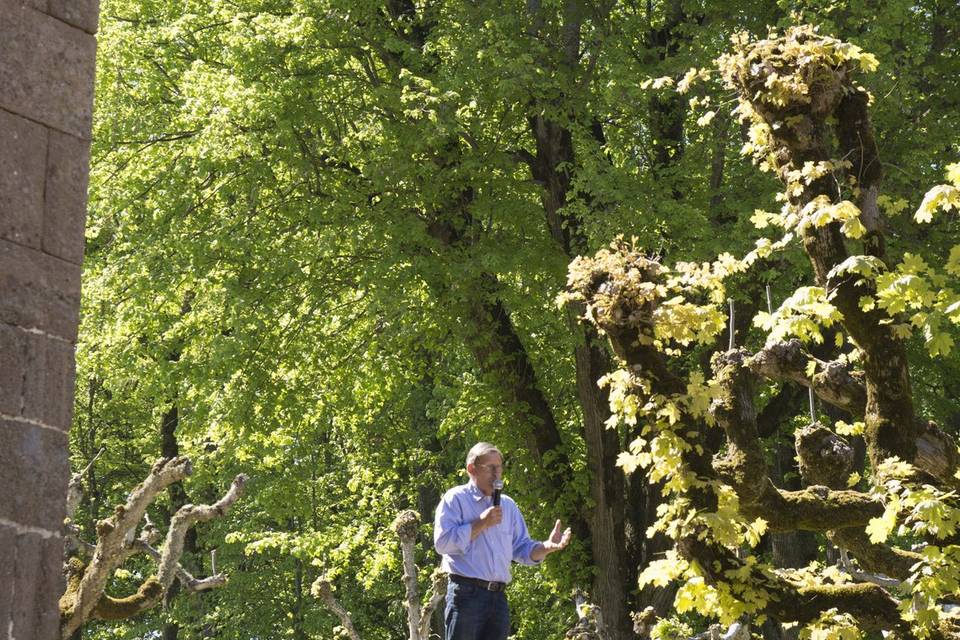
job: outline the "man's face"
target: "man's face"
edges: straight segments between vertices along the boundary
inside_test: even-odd
[[[492,495],[493,491],[493,481],[502,478],[503,472],[502,460],[498,453],[492,452],[487,454],[480,456],[471,464],[467,466],[468,473],[473,480],[480,491],[486,495]]]

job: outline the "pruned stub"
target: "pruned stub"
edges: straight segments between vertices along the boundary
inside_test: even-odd
[[[645,256],[622,239],[618,239],[607,248],[600,251],[593,257],[580,257],[571,264],[568,280],[568,288],[575,298],[582,300],[586,304],[585,317],[602,331],[610,335],[614,343],[630,344],[635,341],[642,344],[649,344],[653,342],[654,326],[653,316],[665,291],[661,281],[662,267],[658,262]],[[633,339],[617,340],[629,336]]]
[[[828,143],[827,119],[835,114],[845,96],[858,91],[851,80],[857,63],[845,55],[839,41],[819,34],[810,26],[791,28],[781,37],[757,41],[733,58],[733,64],[727,79],[738,85],[742,96],[748,96],[753,109],[770,128],[774,144],[771,149],[782,173],[791,164],[797,166],[807,160],[819,159]]]
[[[419,522],[419,515],[414,511],[410,510],[406,510],[398,514],[391,526],[401,540],[415,540],[418,532]]]
[[[817,422],[797,430],[795,435],[796,447],[801,475],[807,485],[822,485],[835,489],[844,489],[854,464],[854,449],[842,438]]]

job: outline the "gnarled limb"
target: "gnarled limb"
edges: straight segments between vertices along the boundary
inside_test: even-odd
[[[796,435],[796,446],[802,478],[808,484],[821,482],[831,487],[844,487],[852,458],[852,451],[844,440],[824,427],[814,424],[799,430]],[[885,544],[871,543],[865,531],[866,520],[852,527],[838,521],[830,529],[827,536],[841,548],[854,553],[861,566],[868,571],[893,577],[905,581],[910,575],[912,566],[922,559],[919,554],[894,548]]]
[[[808,485],[824,485],[832,489],[844,488],[853,469],[854,457],[853,448],[841,437],[817,422],[798,429],[795,433],[795,446],[801,475]]]
[[[421,609],[419,629],[420,637],[426,639],[430,637],[430,622],[434,612],[441,602],[444,601],[448,585],[448,575],[437,566],[432,575],[431,588],[429,593],[429,597]]]
[[[820,399],[859,418],[865,416],[867,391],[864,372],[851,368],[849,363],[841,361],[822,361],[805,350],[799,340],[792,339],[768,345],[746,360],[746,365],[754,372],[771,380],[792,382],[812,389]],[[960,466],[957,447],[952,438],[941,430],[932,421],[914,426],[913,430],[916,435],[914,446],[915,456],[911,461],[915,466],[950,486],[957,486],[957,480],[954,475]],[[811,362],[815,363],[815,372],[812,377],[806,373]]]
[[[865,109],[868,93],[852,81],[857,62],[808,56],[806,45],[824,40],[810,28],[795,28],[782,38],[759,41],[729,61],[725,77],[768,128],[771,152],[777,159],[777,168],[784,182],[790,184],[792,175],[806,166],[832,162],[831,143],[835,134],[847,145],[846,154],[859,157],[859,170],[873,188],[881,176],[870,124]],[[842,325],[861,349],[866,386],[865,435],[871,460],[875,466],[891,455],[910,462],[916,458],[917,418],[914,410],[904,341],[895,335],[881,310],[861,308],[860,298],[876,292],[873,281],[839,275],[835,268],[849,257],[839,222],[831,222],[822,227],[812,223],[802,226],[803,242],[818,284],[831,292],[831,301],[842,314]],[[836,177],[830,172],[790,190],[791,204],[799,211],[823,196],[829,204],[840,201]],[[768,89],[785,78],[796,78],[796,84],[778,84],[786,90],[775,93]],[[871,244],[874,254],[882,255],[882,241],[875,239]],[[879,236],[879,227],[871,231]]]
[[[407,612],[408,636],[410,640],[425,640],[430,637],[430,624],[433,613],[446,594],[449,576],[438,568],[432,574],[431,587],[426,600],[421,608],[417,577],[418,571],[415,560],[415,546],[420,520],[419,514],[412,510],[404,510],[397,515],[390,527],[398,536],[400,540],[406,601],[404,607]],[[353,640],[359,640],[360,637],[353,624],[352,618],[347,610],[333,597],[333,587],[329,581],[321,577],[316,580],[311,588],[311,593],[316,597],[333,613],[340,619],[342,625]]]
[[[164,488],[188,476],[193,469],[188,457],[157,460],[147,477],[129,496],[125,505],[116,508],[114,515],[97,523],[98,541],[91,560],[79,581],[75,593],[67,592],[61,602],[62,621],[61,630],[63,638],[69,638],[92,613],[104,591],[107,581],[123,560],[123,551],[125,540],[140,522],[148,506]]]
[[[313,584],[311,588],[312,594],[323,602],[330,611],[336,615],[351,640],[361,640],[360,636],[356,630],[349,612],[341,605],[333,595],[331,582],[319,577]]]
[[[805,624],[815,621],[825,610],[834,609],[852,615],[864,630],[894,630],[909,634],[909,626],[900,616],[898,601],[880,586],[870,583],[834,585],[820,585],[813,587],[798,586],[779,576],[757,577],[757,586],[767,591],[770,597],[762,612],[784,622],[794,622]],[[678,548],[684,557],[697,561],[704,570],[708,582],[722,582],[729,571],[735,571],[742,568],[742,563],[731,551],[711,544],[695,536],[688,536],[679,541]]]
[[[206,522],[218,517],[223,516],[242,494],[247,479],[246,475],[241,474],[234,479],[229,490],[219,501],[211,505],[185,505],[178,510],[171,520],[170,528],[167,535],[159,564],[157,577],[165,591],[170,587],[176,575],[177,564],[183,550],[184,539],[188,530],[198,522]]]
[[[769,480],[757,433],[753,393],[754,375],[745,365],[746,351],[734,350],[717,357],[717,381],[722,391],[710,409],[727,436],[726,453],[710,464],[710,448],[706,446],[708,426],[682,408],[677,420],[689,446],[680,454],[684,465],[701,480],[726,479],[739,495],[741,512],[771,520],[774,531],[807,527],[825,531],[849,520],[861,526],[884,511],[882,505],[865,495],[850,491],[832,491],[822,486],[796,492],[778,491]],[[570,284],[574,296],[586,302],[586,317],[608,335],[613,350],[623,361],[624,369],[644,381],[635,390],[642,403],[653,394],[667,396],[684,393],[684,381],[670,371],[665,355],[656,349],[654,342],[656,316],[660,301],[661,267],[623,244],[600,252],[594,260],[580,259],[571,268]],[[769,595],[764,611],[782,621],[812,622],[832,606],[853,616],[867,629],[905,629],[894,599],[876,585],[843,585],[803,590],[781,577],[750,571],[750,581]],[[746,568],[730,549],[708,541],[709,533],[703,525],[695,525],[676,539],[680,556],[699,569],[708,584],[728,582],[730,575],[739,575]],[[698,513],[713,512],[717,507],[716,495],[704,485],[692,485],[685,495]]]
[[[799,340],[793,339],[768,345],[746,360],[746,365],[757,374],[775,381],[787,381],[812,388],[820,399],[857,417],[863,417],[866,404],[866,391],[863,373],[855,370],[847,363],[840,361],[826,362],[815,357],[806,351]],[[811,377],[806,373],[811,362],[816,363],[815,374]]]
[[[782,621],[822,622],[837,613],[852,616],[860,628],[910,635],[912,622],[936,637],[919,613],[914,621],[903,620],[901,603],[879,583],[808,586],[738,557],[739,545],[757,535],[755,525],[729,515],[735,507],[746,517],[763,517],[774,531],[808,527],[826,531],[854,554],[864,569],[901,579],[919,559],[916,555],[868,542],[863,526],[886,511],[877,497],[845,489],[854,456],[847,442],[817,424],[798,433],[797,447],[809,486],[805,491],[779,491],[769,480],[757,429],[753,388],[756,373],[814,388],[824,399],[864,418],[868,454],[875,469],[891,456],[915,464],[923,478],[940,480],[937,489],[956,486],[957,450],[951,439],[916,419],[904,344],[881,309],[860,302],[877,291],[874,282],[838,268],[849,256],[839,222],[862,224],[871,235],[866,250],[877,259],[883,256],[883,239],[874,204],[880,174],[865,108],[866,92],[852,81],[859,49],[802,27],[789,29],[785,36],[748,45],[723,61],[725,80],[741,93],[741,110],[754,118],[763,161],[774,166],[788,185],[785,226],[800,233],[817,282],[841,317],[844,331],[858,347],[862,374],[842,363],[811,359],[796,342],[772,345],[748,361],[746,352],[734,349],[716,358],[715,379],[705,386],[700,375],[679,375],[688,364],[667,359],[693,338],[706,345],[718,329],[717,308],[701,303],[705,294],[717,302],[726,292],[714,282],[748,263],[720,259],[711,265],[681,266],[673,273],[621,241],[589,258],[571,263],[568,298],[585,304],[585,318],[608,336],[612,349],[622,361],[622,370],[610,375],[612,401],[627,424],[643,421],[643,433],[620,458],[625,469],[649,465],[680,498],[664,513],[658,529],[673,537],[681,564],[666,562],[645,572],[644,581],[686,578],[684,605],[720,612],[766,613]],[[861,154],[853,164],[861,187],[870,192],[856,195],[866,212],[839,201],[847,160],[833,158],[831,148],[838,138],[844,155]],[[715,441],[703,408],[710,396],[712,417],[722,427],[727,446]],[[879,521],[871,535],[885,538],[891,522]],[[837,122],[854,132],[836,132]],[[942,637],[954,633],[941,624]],[[711,449],[723,452],[711,462]]]
[[[746,350],[736,349],[714,356],[715,378],[723,392],[711,407],[711,412],[727,436],[727,447],[723,456],[715,459],[713,465],[719,476],[732,486],[740,499],[740,511],[749,518],[765,518],[770,531],[810,530],[825,531],[841,526],[865,525],[872,518],[882,515],[884,506],[871,497],[855,491],[838,491],[830,489],[844,486],[842,481],[838,486],[834,481],[834,475],[840,473],[844,482],[850,471],[835,463],[818,465],[811,483],[817,485],[802,491],[787,491],[776,488],[770,480],[756,425],[755,396],[755,375],[750,369]],[[805,460],[801,453],[801,466]]]
[[[187,574],[178,563],[186,530],[196,522],[208,520],[223,514],[241,495],[246,476],[238,476],[225,496],[217,504],[206,506],[187,505],[174,516],[163,550],[158,552],[149,545],[156,536],[156,530],[148,523],[137,538],[135,529],[145,516],[146,509],[161,491],[189,475],[192,470],[190,459],[183,457],[158,459],[146,478],[129,496],[125,504],[117,507],[113,515],[97,524],[98,544],[79,543],[80,548],[90,553],[91,559],[85,566],[78,558],[71,558],[66,567],[68,587],[60,602],[62,638],[69,638],[87,620],[93,617],[105,619],[122,619],[136,615],[156,605],[175,577],[179,575],[197,589],[216,587],[225,582],[224,576],[214,576],[200,582]],[[135,594],[125,598],[114,598],[104,593],[108,579],[125,560],[136,553],[147,553],[159,559],[158,575],[147,578]],[[77,537],[69,529],[67,536]]]
[[[223,586],[228,581],[223,573],[215,573],[207,578],[197,579],[178,563],[176,569],[177,577],[182,587],[188,591],[194,593],[204,591]],[[153,546],[154,534],[160,535],[155,529],[150,529],[149,519],[145,517],[147,523],[141,531],[141,535],[128,546],[122,553],[123,560],[141,553],[149,556],[158,563],[161,559],[161,552]],[[97,546],[81,539],[75,526],[71,525],[67,529],[66,536],[75,550],[89,558],[94,552]]]

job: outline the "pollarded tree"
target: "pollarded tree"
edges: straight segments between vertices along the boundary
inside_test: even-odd
[[[833,638],[880,630],[910,637],[957,637],[960,627],[941,607],[960,593],[959,504],[955,498],[960,459],[954,440],[922,416],[913,399],[906,345],[914,329],[921,329],[931,357],[948,352],[953,343],[945,327],[960,321],[960,297],[951,286],[960,264],[960,248],[954,248],[942,271],[907,252],[899,265],[887,258],[880,205],[882,169],[868,111],[872,96],[856,82],[858,73],[876,68],[876,59],[856,46],[822,35],[813,27],[794,27],[759,41],[734,37],[735,51],[717,61],[725,85],[739,94],[738,116],[750,125],[749,152],[784,183],[780,214],[755,214],[760,226],[782,230],[780,239],[762,238],[743,260],[724,254],[711,264],[678,263],[669,269],[624,241],[570,266],[568,297],[586,304],[586,320],[605,333],[622,366],[602,380],[610,388],[611,406],[625,422],[645,425],[618,462],[628,471],[649,466],[652,479],[662,478],[672,498],[656,526],[675,542],[666,558],[646,566],[640,584],[681,582],[675,602],[677,612],[696,610],[730,623],[743,616],[799,623]],[[732,347],[712,357],[712,379],[686,369],[678,357],[690,345],[712,343],[726,322],[723,304],[733,277],[777,252],[790,251],[798,239],[811,262],[813,284],[798,288],[775,312],[756,316],[755,324],[765,332],[765,341],[756,351]],[[806,488],[790,492],[771,483],[757,426],[761,383],[808,386],[821,400],[854,416],[853,424],[813,424],[796,432],[796,451]],[[797,530],[825,533],[841,550],[842,569],[775,570],[751,551],[764,533]],[[915,216],[918,223],[929,222],[936,209],[960,208],[960,165],[949,166],[950,185],[937,186],[926,195]],[[809,344],[823,342],[824,327],[834,334],[837,356],[828,362],[812,355]],[[855,469],[851,437],[862,434],[869,454],[866,469]]]

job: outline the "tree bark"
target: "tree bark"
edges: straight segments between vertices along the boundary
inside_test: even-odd
[[[592,507],[588,515],[592,558],[597,568],[592,597],[603,613],[609,635],[614,640],[633,637],[626,596],[635,580],[637,561],[627,555],[625,529],[626,499],[623,473],[615,464],[620,448],[618,429],[606,427],[610,414],[607,393],[598,387],[597,381],[611,370],[611,363],[593,327],[578,327],[576,310],[568,310],[567,325],[577,341],[574,354],[578,398],[583,418],[582,428],[587,451]],[[569,260],[586,253],[587,242],[577,219],[564,216],[562,210],[571,194],[571,176],[569,167],[577,166],[572,134],[569,128],[541,115],[529,119],[530,129],[536,144],[537,154],[528,160],[533,178],[543,186],[541,197],[546,224],[553,239]]]

